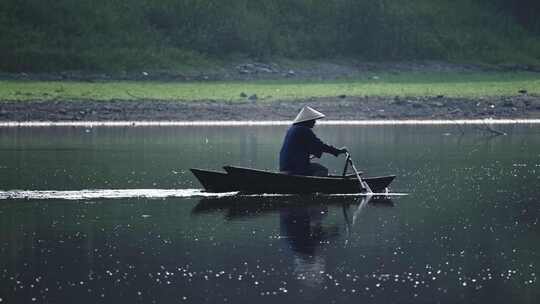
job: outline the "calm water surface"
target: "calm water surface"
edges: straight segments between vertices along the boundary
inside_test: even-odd
[[[457,126],[388,126],[384,127],[320,126],[315,129],[320,137],[331,143],[348,146],[358,166],[369,175],[397,174],[391,190],[410,195],[368,200],[359,197],[320,196],[230,197],[207,197],[199,195],[200,186],[187,169],[194,167],[216,169],[226,164],[275,169],[285,127],[240,127],[4,128],[0,131],[0,303],[226,303],[493,303],[539,303],[540,229],[540,127],[526,126],[499,126],[508,136],[491,137],[472,126],[465,127],[463,136]],[[14,199],[14,190],[79,190],[84,189],[120,190],[137,189],[168,189],[183,193],[182,197],[162,197],[149,190],[147,197],[91,198],[66,200],[61,197],[45,199],[24,198]],[[336,172],[342,171],[344,159],[325,155],[321,162]]]

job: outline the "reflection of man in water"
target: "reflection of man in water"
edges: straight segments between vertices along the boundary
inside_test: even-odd
[[[297,277],[311,287],[315,287],[323,282],[323,277],[326,266],[326,262],[323,256],[317,254],[318,249],[330,239],[337,236],[337,227],[323,228],[322,221],[327,214],[327,206],[324,207],[293,207],[280,210],[280,224],[281,236],[286,240],[288,247],[294,252],[294,272]]]

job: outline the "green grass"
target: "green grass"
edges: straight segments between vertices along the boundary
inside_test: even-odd
[[[540,73],[515,72],[511,73],[405,73],[397,75],[385,74],[378,74],[378,79],[367,77],[330,81],[288,80],[262,81],[194,82],[180,83],[147,81],[141,82],[130,81],[114,82],[75,82],[15,81],[0,81],[0,100],[5,101],[52,100],[64,101],[105,100],[136,100],[141,99],[191,101],[206,100],[231,101],[247,100],[239,95],[243,92],[248,95],[257,94],[259,101],[307,99],[313,97],[331,97],[340,95],[355,96],[433,96],[442,95],[450,97],[477,98],[483,96],[510,96],[519,95],[518,90],[525,89],[531,94],[540,95]]]

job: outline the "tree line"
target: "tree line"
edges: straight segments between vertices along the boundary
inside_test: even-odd
[[[296,58],[327,58],[343,56],[369,60],[410,60],[427,59],[500,62],[507,60],[518,62],[538,62],[540,51],[540,24],[537,17],[540,12],[540,2],[536,0],[420,0],[411,1],[389,0],[57,0],[53,1],[31,0],[1,0],[0,5],[0,69],[9,71],[77,69],[88,70],[133,69],[144,67],[166,68],[177,63],[196,62],[198,58],[225,58],[239,54],[257,58],[276,56]]]

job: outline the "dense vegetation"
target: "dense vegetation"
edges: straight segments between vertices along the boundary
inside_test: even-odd
[[[70,69],[87,70],[173,69],[187,65],[240,56],[256,58],[280,57],[301,58],[324,58],[349,57],[364,60],[403,60],[432,59],[465,62],[514,63],[538,64],[540,60],[540,20],[540,1],[528,0],[245,0],[1,0],[0,5],[0,71],[54,71]]]

